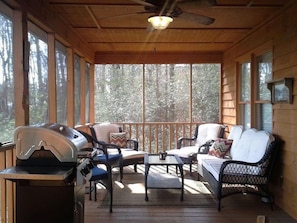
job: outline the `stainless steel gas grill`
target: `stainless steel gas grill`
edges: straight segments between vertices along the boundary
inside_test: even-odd
[[[16,182],[16,223],[38,223],[66,223],[71,222],[78,223],[82,223],[84,218],[84,183],[83,178],[76,168],[78,164],[78,155],[81,149],[87,146],[87,141],[84,136],[74,129],[70,128],[66,126],[54,123],[55,124],[46,124],[38,126],[22,126],[15,129],[14,136],[14,141],[16,145],[16,166],[0,171],[0,177]]]

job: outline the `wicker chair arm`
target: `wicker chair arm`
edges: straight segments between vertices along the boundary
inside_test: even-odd
[[[249,162],[234,160],[226,160],[222,165],[220,171],[221,172],[223,173],[226,168],[231,165],[235,165],[233,164],[240,166],[260,166],[260,162],[253,163]]]
[[[183,146],[181,145],[192,145],[193,143],[194,141],[195,143],[196,138],[194,137],[190,138],[184,137],[180,137],[178,140],[177,145],[177,149],[179,149]]]
[[[219,176],[219,180],[221,183],[226,182],[235,182],[243,184],[245,183],[250,184],[256,183],[252,181],[254,181],[258,180],[260,178],[265,177],[266,179],[267,175],[268,165],[265,165],[266,162],[259,161],[254,163],[241,161],[233,160],[228,160],[223,163],[221,167]]]
[[[206,154],[208,153],[210,148],[214,141],[215,140],[209,140],[206,142],[198,148],[198,154]]]
[[[195,132],[194,131],[194,136],[190,138],[191,137],[180,137],[177,142],[177,149],[179,149],[183,146],[188,146],[186,145],[192,146],[195,142],[197,138],[198,134],[198,125],[196,125]]]
[[[107,149],[109,148],[113,148],[117,149],[119,154],[121,154],[121,152],[120,147],[114,144],[108,144],[103,141],[99,141],[93,137],[93,136],[86,133],[87,132],[79,131],[87,140],[89,142],[94,146],[92,147],[96,150],[94,151],[102,151],[105,154],[107,159],[108,159],[108,154]],[[95,152],[94,156],[97,153]]]
[[[135,150],[138,151],[138,147],[139,147],[138,141],[134,139],[127,139],[127,142],[128,146],[126,147],[131,148]]]

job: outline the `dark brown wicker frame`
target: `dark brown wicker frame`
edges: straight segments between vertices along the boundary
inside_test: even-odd
[[[269,183],[271,179],[271,175],[273,168],[278,152],[280,146],[282,141],[275,136],[275,140],[271,142],[261,160],[255,163],[251,163],[240,161],[232,160],[228,160],[223,163],[220,169],[219,178],[218,182],[211,173],[203,166],[203,176],[204,180],[208,182],[210,189],[215,196],[217,200],[217,208],[219,212],[221,209],[221,200],[225,197],[235,194],[242,193],[248,193],[257,195],[267,199],[268,200],[273,210],[274,199],[272,193],[269,189]],[[260,173],[256,175],[252,174],[242,174],[245,170],[250,169],[249,173],[253,171],[250,170],[258,170],[261,169]]]
[[[144,164],[144,157],[139,157],[135,158],[132,158],[122,159],[120,163],[118,163],[118,165],[120,168],[120,181],[122,181],[123,177],[123,167],[131,165],[134,165],[134,171],[137,172],[137,164]],[[134,151],[138,151],[138,141],[133,139],[127,139],[127,148],[130,148],[136,150]],[[91,133],[91,134],[97,141],[95,130],[92,125],[89,126]],[[108,144],[109,147],[112,147],[120,149],[118,146],[112,144]],[[122,132],[122,129],[119,125],[119,132]]]
[[[198,134],[199,126],[200,125],[196,125],[196,126],[193,138],[181,137],[179,138],[177,144],[177,149],[181,149],[181,147],[188,146],[194,146],[199,133]],[[189,158],[180,157],[184,164],[189,164],[190,175],[192,172],[192,164],[194,164],[197,160],[197,154],[200,153],[201,148],[203,147],[207,147],[208,145],[206,144],[204,145],[203,145],[199,148],[197,148],[197,153],[195,153],[188,157]],[[219,138],[223,138],[224,134],[225,134],[225,130],[227,126],[223,125],[222,126],[221,131],[219,134]],[[199,179],[199,176],[198,177]]]

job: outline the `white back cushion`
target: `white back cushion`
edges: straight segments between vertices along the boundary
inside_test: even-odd
[[[231,130],[229,136],[228,134],[228,139],[232,139],[233,141],[231,148],[232,150],[232,147],[236,147],[237,143],[238,143],[243,131],[243,126],[241,125],[236,125],[234,126],[233,126]]]
[[[265,153],[266,150],[270,143],[274,140],[273,136],[269,133],[265,131],[259,131],[257,132],[256,132],[251,142],[250,141],[250,146],[248,156],[246,161],[249,162],[257,162],[262,158]]]
[[[206,123],[208,124],[203,124],[199,125],[198,130],[198,134],[196,142],[196,146],[198,146],[198,147],[202,145],[207,141],[213,139],[217,139],[219,136],[222,126],[221,124],[211,123]]]
[[[110,134],[111,132],[115,133],[119,132],[119,128],[118,125],[109,123],[103,123],[99,124],[95,124],[93,127],[95,131],[97,140],[99,141],[103,141],[107,143],[109,143]]]
[[[232,147],[231,151],[231,155],[233,160],[237,160],[249,162],[258,162],[263,156],[268,146],[274,139],[274,137],[269,133],[265,131],[258,131],[255,129],[248,129],[243,132],[241,137],[235,147]]]
[[[246,129],[242,134],[239,140],[236,145],[232,146],[230,153],[231,156],[233,160],[237,160],[244,161],[247,159],[249,151],[249,148],[254,135],[257,131],[256,129]]]

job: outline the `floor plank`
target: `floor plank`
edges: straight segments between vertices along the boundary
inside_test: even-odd
[[[222,209],[219,213],[216,208],[210,207],[199,207],[199,201],[197,201],[197,207],[169,206],[113,206],[113,213],[109,213],[108,206],[101,207],[98,202],[90,201],[88,196],[86,193],[85,202],[85,223],[105,222],[116,223],[129,223],[133,222],[152,223],[173,223],[177,222],[196,223],[230,223],[234,222],[245,223],[256,223],[258,216],[265,216],[266,223],[277,223],[281,222],[288,223],[297,223],[297,221],[284,212],[284,211],[277,207],[272,210],[270,209],[270,205],[263,203],[258,196],[250,195],[244,195],[240,194],[227,197],[222,200]],[[142,171],[142,167],[140,167],[138,171]],[[198,177],[193,174],[193,178]],[[131,171],[126,169],[125,169],[125,171]]]

